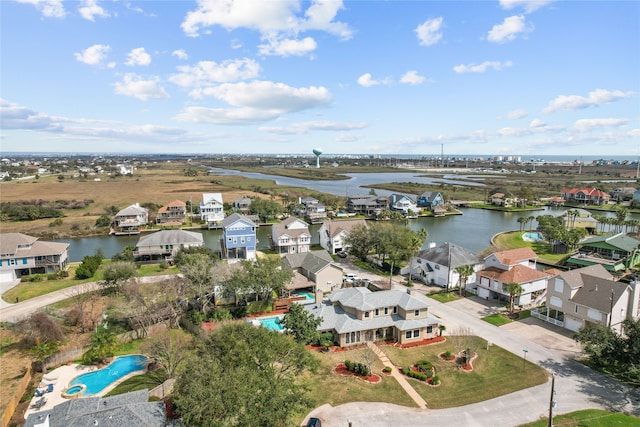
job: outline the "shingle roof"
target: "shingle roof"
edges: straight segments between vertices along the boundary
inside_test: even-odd
[[[295,217],[288,217],[288,218],[278,223],[272,225],[272,233],[275,241],[281,236],[286,235],[293,237],[296,237],[305,234],[310,235],[307,223]],[[294,228],[296,229],[288,228],[296,222],[299,222],[305,226],[304,228]]]
[[[551,275],[545,272],[537,270],[521,265],[515,265],[509,270],[505,270],[495,267],[490,267],[475,273],[478,275],[491,278],[502,283],[528,283],[537,280],[551,277]]]
[[[222,220],[222,225],[223,227],[227,227],[235,223],[236,222],[241,221],[245,222],[250,226],[255,227],[256,225],[253,221],[246,216],[238,213],[234,213]]]
[[[591,308],[593,308],[605,313],[610,313],[612,304],[615,304],[625,292],[629,286],[627,284],[604,279],[600,277],[582,274],[582,286],[574,295],[570,300],[578,304]]]
[[[609,272],[600,264],[596,264],[585,267],[571,270],[560,273],[560,277],[573,289],[579,288],[582,284],[582,275],[585,274],[597,277],[608,280],[612,280],[613,278]]]
[[[0,253],[5,254],[15,254],[18,249],[18,245],[29,245],[33,243],[38,240],[36,237],[29,236],[21,233],[2,233],[0,236]]]
[[[418,258],[424,259],[433,263],[453,268],[465,265],[474,265],[482,263],[481,258],[473,252],[457,245],[447,242],[432,248],[421,250],[417,255]]]
[[[525,248],[521,248],[503,251],[497,252],[493,254],[502,264],[507,265],[513,265],[517,264],[522,261],[535,259],[539,256],[530,248],[525,246]]]
[[[116,215],[116,217],[123,216],[134,216],[136,215],[148,213],[148,209],[144,208],[140,206],[136,202],[136,204],[131,205],[119,211]]]
[[[343,232],[350,233],[353,228],[359,225],[364,225],[366,228],[367,224],[364,219],[356,219],[354,220],[347,220],[325,221],[323,224],[328,230],[329,237],[333,238]]]
[[[58,255],[64,253],[70,245],[66,243],[55,242],[39,241],[37,238],[20,233],[4,233],[0,235],[0,254],[2,254],[2,258],[7,258],[7,256],[16,256],[27,257],[51,255]],[[20,246],[27,246],[25,247],[18,247]]]
[[[333,262],[333,260],[330,255],[326,250],[321,250],[317,251],[314,251],[303,253],[288,254],[284,256],[283,260],[286,266],[292,269],[303,268],[301,269],[315,273],[320,271]]]
[[[173,245],[186,244],[205,244],[201,233],[177,229],[175,230],[164,230],[158,231],[140,238],[136,246],[136,247]]]
[[[335,291],[328,297],[331,302],[337,302],[344,307],[351,307],[362,311],[392,306],[396,305],[406,310],[411,310],[427,308],[430,307],[426,302],[412,296],[405,292],[398,290],[392,290],[373,292],[366,288],[362,287],[356,287],[342,289]]]

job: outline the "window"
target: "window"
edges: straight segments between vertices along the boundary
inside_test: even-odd
[[[405,335],[406,338],[409,339],[412,337],[412,333],[411,331],[407,331]]]
[[[556,307],[562,307],[562,299],[556,296],[551,296],[550,300],[550,305],[552,305]]]
[[[419,316],[420,314],[420,310],[414,310],[414,316]]]
[[[375,316],[378,316],[379,314],[379,309],[375,309]]]
[[[433,326],[427,326],[426,332],[428,333],[432,333],[433,331]]]
[[[555,279],[555,283],[554,288],[555,292],[562,293],[563,291],[564,280],[558,277]]]
[[[385,307],[384,310],[384,314],[387,315],[388,313],[388,307]]]
[[[574,309],[575,313],[578,313],[579,311],[579,306],[576,304]]]
[[[27,264],[27,258],[23,258],[22,260],[22,264],[24,265]]]
[[[397,306],[394,306],[393,309],[393,314],[397,314]]]
[[[437,264],[435,264],[434,267],[437,271],[438,270],[440,269],[440,266]]]
[[[368,311],[364,313],[364,317],[367,318],[371,317],[370,316],[370,311],[369,313]]]
[[[413,333],[413,337],[415,338],[419,337],[420,333],[420,331],[418,330],[414,330]]]
[[[240,241],[243,245],[245,242],[245,238],[243,237],[241,237]]]
[[[237,244],[237,239],[235,236],[233,239],[233,243],[236,244]]]
[[[350,334],[348,333],[346,334],[345,335],[345,340],[346,344],[349,344],[350,342]]]

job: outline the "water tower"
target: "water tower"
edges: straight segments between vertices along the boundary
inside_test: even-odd
[[[315,148],[311,151],[313,151],[313,153],[316,157],[316,168],[318,168],[320,167],[319,160],[320,157],[323,152],[324,151],[320,148]]]

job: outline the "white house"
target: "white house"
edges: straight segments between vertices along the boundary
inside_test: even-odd
[[[68,265],[68,250],[69,244],[65,243],[39,241],[38,238],[19,233],[2,233],[0,236],[0,283],[10,283],[20,279],[21,277],[33,274],[45,274],[54,273],[61,270],[66,270]]]
[[[399,212],[405,215],[415,215],[419,214],[421,210],[417,205],[416,201],[412,198],[406,195],[400,194],[393,194],[389,196],[390,202],[389,209],[393,211]]]
[[[509,293],[506,289],[506,285],[510,283],[519,283],[524,291],[514,300],[516,305],[536,304],[542,301],[546,294],[548,280],[552,274],[537,270],[535,262],[537,255],[532,249],[527,247],[493,253],[485,258],[485,269],[476,272],[476,292],[479,297],[487,299],[497,299],[503,301],[509,301]]]
[[[310,250],[311,242],[311,236],[307,223],[295,217],[289,217],[281,222],[272,225],[272,245],[279,254],[287,254],[307,252]]]
[[[149,214],[147,208],[142,207],[137,203],[119,211],[114,218],[114,225],[123,232],[131,232],[138,231],[141,226],[148,224]]]
[[[208,228],[213,228],[219,226],[225,216],[224,211],[222,193],[203,193],[201,202],[200,203],[200,212],[201,220],[207,223]]]
[[[475,283],[476,279],[476,272],[482,269],[484,265],[483,261],[478,255],[471,251],[457,245],[446,242],[437,246],[433,243],[429,248],[419,251],[410,261],[408,265],[401,270],[401,275],[408,275],[411,271],[412,280],[419,280],[427,284],[437,285],[443,287],[453,287],[459,285],[460,280],[460,276],[456,268],[467,265],[473,266],[474,273],[466,279],[468,284]]]
[[[357,219],[353,220],[331,220],[323,222],[319,230],[318,229],[320,246],[332,254],[342,251],[346,251],[348,247],[344,240],[350,235],[353,228],[360,225],[366,227],[368,223],[363,219]]]

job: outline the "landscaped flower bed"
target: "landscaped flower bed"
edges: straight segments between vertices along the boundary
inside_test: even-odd
[[[339,375],[348,377],[350,376],[358,378],[368,383],[372,383],[373,384],[377,383],[381,381],[381,376],[376,374],[360,375],[348,369],[345,363],[340,363],[334,368],[334,372]]]

